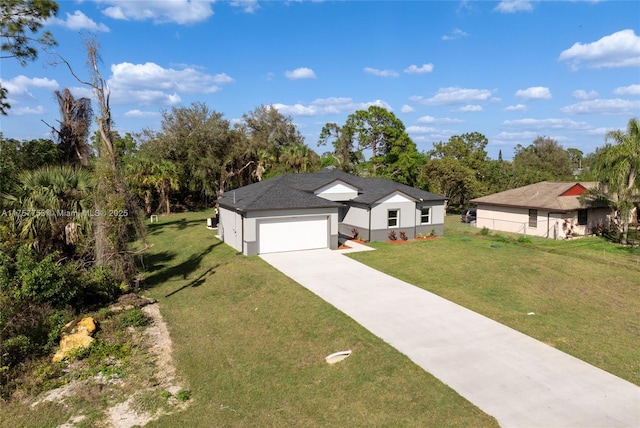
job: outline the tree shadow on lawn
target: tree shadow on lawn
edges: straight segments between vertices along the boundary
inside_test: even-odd
[[[214,248],[223,243],[220,241],[212,244],[199,254],[193,254],[188,259],[181,263],[163,270],[154,269],[151,271],[158,271],[144,280],[144,288],[150,288],[176,277],[181,277],[182,280],[187,280],[189,275],[198,269],[200,266],[204,257],[211,252]],[[161,261],[162,257],[166,257],[167,261],[175,258],[175,254],[168,253],[159,253],[159,260]]]
[[[156,234],[161,233],[161,229],[162,229],[168,226],[175,226],[179,230],[183,230],[188,227],[192,227],[198,225],[206,226],[206,220],[202,219],[188,220],[184,218],[174,220],[158,222],[148,224],[148,234]]]
[[[208,269],[193,280],[179,288],[165,295],[166,298],[170,297],[179,292],[187,288],[194,288],[198,287],[203,284],[208,276],[215,273],[215,269],[222,265],[218,264]]]
[[[165,251],[149,255],[145,253],[141,260],[141,264],[142,270],[146,273],[150,273],[155,272],[165,267],[166,263],[172,261],[178,254],[174,252]]]

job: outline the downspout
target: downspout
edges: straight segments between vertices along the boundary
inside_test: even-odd
[[[417,233],[417,206],[414,206],[414,232],[413,237],[415,240]],[[420,200],[423,201],[423,199]]]
[[[368,226],[369,232],[369,237],[368,235],[369,241],[372,241],[372,237],[371,235],[372,231],[371,226],[371,207],[370,205],[368,206],[369,216]]]

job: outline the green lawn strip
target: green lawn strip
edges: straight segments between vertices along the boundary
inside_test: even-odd
[[[163,278],[148,291],[159,301],[162,313],[169,326],[179,373],[185,380],[191,393],[191,404],[185,411],[164,417],[148,426],[170,427],[179,426],[330,426],[497,426],[494,420],[339,311],[271,267],[259,258],[242,256],[226,245],[218,245],[213,232],[204,228],[206,214],[172,215],[186,219],[182,222],[161,221],[149,238],[153,245],[148,260],[149,278]],[[323,362],[326,354],[345,349],[353,349],[352,357],[332,366]],[[193,218],[202,221],[190,223]]]
[[[378,251],[349,254],[353,258],[370,266],[423,288],[511,327],[636,384],[640,384],[640,276],[634,267],[627,268],[607,262],[599,262],[592,257],[601,243],[577,245],[579,240],[564,243],[574,245],[572,254],[545,251],[549,242],[521,244],[478,234],[477,229],[462,229],[456,225],[445,232],[445,237],[437,240],[411,242],[404,245],[372,244]],[[611,257],[627,257],[628,253],[611,250]]]

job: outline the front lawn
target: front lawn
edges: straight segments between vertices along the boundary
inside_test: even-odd
[[[148,240],[154,244],[146,260],[148,292],[159,301],[161,311],[169,326],[180,376],[185,380],[191,393],[190,405],[185,411],[165,417],[148,425],[164,427],[187,426],[279,427],[290,426],[438,426],[496,427],[495,421],[358,324],[257,257],[244,257],[214,238],[214,232],[205,228],[207,214],[173,214],[152,226]],[[351,348],[354,352],[349,358],[331,367],[323,361],[326,354]]]
[[[503,233],[483,235],[479,229],[460,224],[458,217],[447,217],[444,237],[437,240],[417,241],[401,245],[382,243],[371,244],[377,251],[349,254],[356,260],[427,290],[498,321],[640,386],[640,249],[610,244],[598,237],[560,241],[533,238],[531,243],[518,242],[517,237]]]

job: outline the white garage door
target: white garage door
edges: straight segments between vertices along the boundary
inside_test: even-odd
[[[302,218],[299,217],[295,218],[273,220],[264,220],[259,223],[259,235],[258,233],[259,247],[258,252],[262,254],[278,252],[302,250],[324,248],[328,248],[328,218]]]

